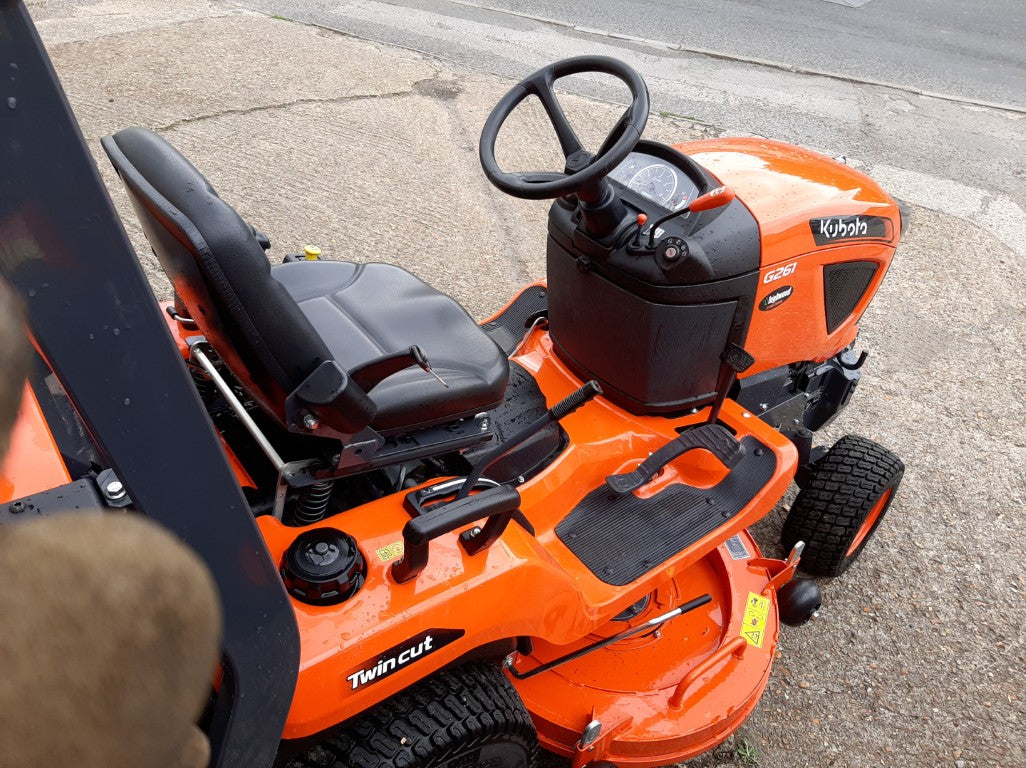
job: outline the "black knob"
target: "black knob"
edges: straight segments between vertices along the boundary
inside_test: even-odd
[[[302,533],[290,546],[284,556],[281,566],[281,574],[288,592],[302,601],[316,605],[327,605],[341,602],[353,596],[363,584],[365,577],[365,562],[355,540],[347,534],[334,528],[320,528]]]

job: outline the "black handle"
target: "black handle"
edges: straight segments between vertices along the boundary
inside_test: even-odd
[[[602,392],[601,388],[596,381],[591,380],[551,408],[533,422],[481,457],[471,470],[463,487],[457,494],[456,499],[465,498],[492,464],[550,424],[559,421]]]
[[[518,509],[520,504],[520,493],[509,485],[501,485],[429,510],[425,513],[407,522],[403,529],[404,551],[403,557],[392,565],[391,574],[399,584],[413,579],[426,567],[428,560],[428,545],[431,540],[482,519],[502,515],[510,515]]]
[[[576,410],[596,396],[602,394],[602,390],[597,381],[591,380],[573,393],[565,398],[550,409],[550,412],[554,420],[559,421]]]

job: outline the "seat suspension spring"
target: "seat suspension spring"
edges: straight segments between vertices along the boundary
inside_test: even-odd
[[[307,525],[318,522],[324,518],[330,499],[334,484],[334,480],[326,480],[314,484],[304,489],[298,498],[294,516],[297,525]]]

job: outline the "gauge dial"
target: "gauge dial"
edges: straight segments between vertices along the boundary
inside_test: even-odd
[[[671,167],[662,163],[654,163],[644,167],[636,172],[627,183],[627,187],[649,199],[662,205],[668,207],[676,191],[678,183],[677,175]]]

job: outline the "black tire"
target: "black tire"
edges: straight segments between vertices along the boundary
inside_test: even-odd
[[[837,576],[846,571],[857,558],[881,522],[895,495],[904,471],[904,464],[895,454],[871,440],[855,435],[843,437],[814,465],[786,518],[780,540],[787,550],[800,540],[806,543],[799,567],[807,573],[824,576]]]
[[[496,663],[480,662],[438,672],[329,731],[323,742],[288,762],[288,768],[475,768],[533,768],[538,750],[537,735],[529,715],[514,688]]]

